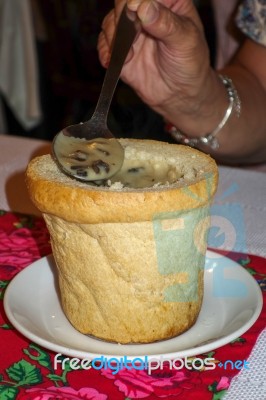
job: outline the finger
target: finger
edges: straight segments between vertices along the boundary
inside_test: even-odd
[[[201,24],[198,19],[197,13],[194,13],[194,9],[190,7],[182,10],[183,14],[178,14],[174,13],[168,8],[154,0],[141,0],[136,10],[139,19],[144,30],[152,36],[160,40],[168,45],[172,45],[179,46],[183,39],[186,43],[191,40],[196,41],[196,35],[202,32]],[[140,0],[131,0],[128,5],[136,4]]]
[[[102,25],[102,30],[104,33],[106,37],[109,47],[111,47],[113,39],[114,39],[115,32],[118,21],[116,11],[117,10],[113,9],[107,14],[103,20]],[[136,18],[136,14],[131,12],[130,10],[127,10],[127,14],[128,18],[134,21]],[[121,13],[120,15],[119,13],[119,19],[120,17]]]
[[[111,10],[105,17],[103,20],[102,25],[102,30],[99,35],[98,37],[97,48],[101,64],[106,68],[108,67],[110,59],[110,55],[111,47],[115,29],[115,22],[114,24],[115,17],[114,10]]]
[[[169,9],[173,12],[179,15],[181,15],[200,21],[200,19],[198,13],[194,4],[193,0],[154,0],[155,3],[159,3]],[[127,5],[129,9],[133,11],[137,11],[141,4],[145,2],[145,0],[127,0]]]
[[[101,63],[104,67],[108,67],[110,59],[113,42],[115,34],[116,26],[115,20],[116,18],[115,14],[115,10],[113,10],[107,14],[102,23],[102,30],[98,37],[97,49],[99,54],[99,58]],[[126,63],[131,60],[134,54],[133,52],[133,48],[131,48],[125,62]]]
[[[108,46],[111,47],[112,42],[114,35],[116,26],[115,19],[115,14],[114,10],[112,10],[106,15],[102,23],[102,31],[104,34]]]
[[[118,20],[126,3],[126,0],[115,0],[115,6],[114,10],[115,14],[115,18],[116,24]]]
[[[109,47],[107,43],[106,38],[103,31],[98,35],[97,49],[98,53],[100,62],[103,67],[107,68],[109,64],[110,56],[110,52]]]

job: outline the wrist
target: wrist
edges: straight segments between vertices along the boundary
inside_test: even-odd
[[[171,134],[175,138],[177,142],[188,145],[192,147],[198,147],[205,146],[209,147],[213,150],[217,150],[220,146],[217,136],[226,124],[233,113],[239,118],[241,110],[241,104],[239,96],[237,91],[231,79],[227,76],[219,75],[219,78],[227,92],[228,104],[222,119],[213,131],[205,133],[205,134],[198,137],[190,137],[186,134],[179,130],[174,126],[168,123],[166,127],[167,132]]]
[[[203,80],[201,88],[196,95],[196,93],[188,96],[183,96],[177,95],[177,100],[164,105],[162,109],[159,112],[164,116],[165,120],[169,122],[180,130],[192,137],[199,137],[206,134],[206,132],[212,132],[222,120],[223,117],[228,106],[228,96],[226,88],[217,74],[212,69],[207,78]]]

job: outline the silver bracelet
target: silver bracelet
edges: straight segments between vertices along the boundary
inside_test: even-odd
[[[186,135],[179,130],[173,125],[168,126],[168,131],[176,141],[182,144],[188,145],[192,147],[197,147],[202,144],[210,147],[214,150],[219,149],[219,143],[216,136],[219,132],[224,126],[228,120],[234,110],[238,118],[241,112],[241,102],[239,96],[235,87],[232,81],[229,77],[220,75],[219,76],[222,82],[227,91],[229,102],[228,108],[227,108],[223,118],[217,127],[210,133],[208,133],[203,136],[196,138],[191,138]]]

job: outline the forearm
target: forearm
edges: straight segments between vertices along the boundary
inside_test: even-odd
[[[220,148],[216,155],[222,157],[225,161],[234,162],[253,163],[266,161],[266,91],[254,75],[244,68],[237,65],[225,68],[222,73],[231,77],[237,89],[241,103],[241,111],[239,119],[234,111],[225,126],[219,133],[219,138]]]
[[[230,77],[234,83],[241,101],[241,112],[239,118],[234,110],[226,123],[216,136],[219,143],[219,148],[214,150],[204,145],[200,147],[203,151],[208,152],[216,158],[222,161],[236,164],[262,162],[266,160],[266,91],[256,77],[249,71],[237,63],[235,63],[218,72]],[[224,115],[229,103],[228,97],[225,89],[217,73],[212,70],[206,82],[206,87],[201,90],[205,93],[202,98],[198,97],[193,106],[188,105],[180,111],[176,109],[174,103],[165,108],[161,108],[161,112],[165,119],[171,123],[188,136],[193,137],[199,137],[211,132],[218,126]]]

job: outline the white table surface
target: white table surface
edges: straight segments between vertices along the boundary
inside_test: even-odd
[[[259,255],[266,256],[266,173],[237,168],[219,167],[220,177],[218,190],[214,200],[214,207],[212,213],[212,225],[215,231],[213,238],[216,247]],[[50,151],[50,143],[31,139],[0,135],[0,209],[15,211],[25,213],[40,214],[30,202],[25,185],[24,177],[26,167],[30,159],[38,155],[45,154]],[[249,359],[253,367],[251,371],[243,371],[234,378],[225,399],[231,400],[266,400],[266,392],[265,380],[266,372],[266,351],[266,328],[258,340]]]

